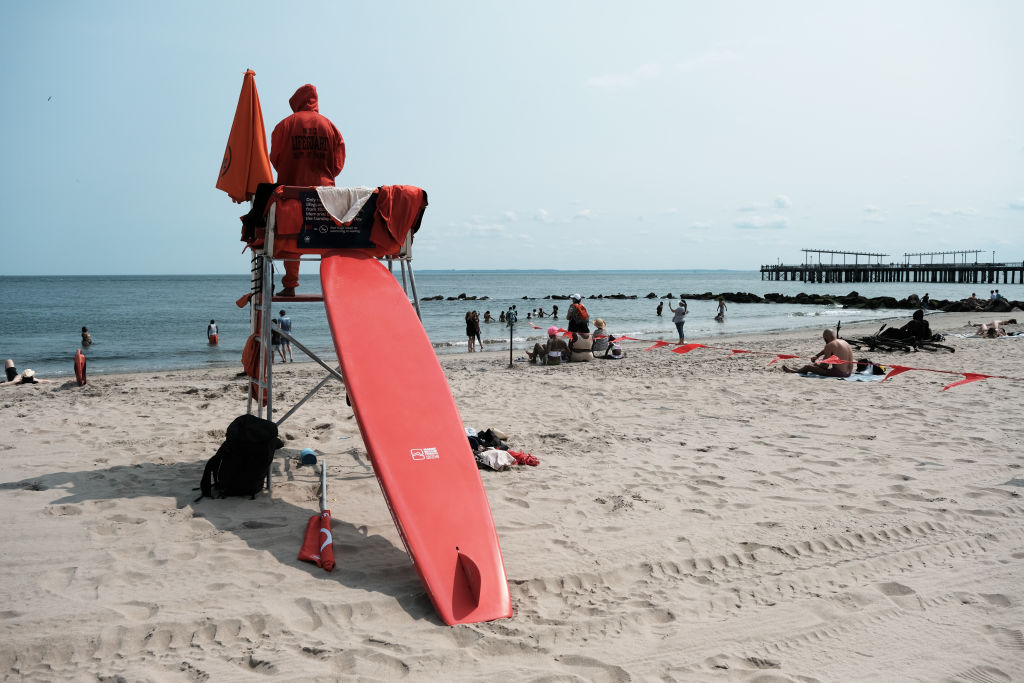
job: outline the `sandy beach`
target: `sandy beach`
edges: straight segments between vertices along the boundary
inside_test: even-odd
[[[6,680],[248,681],[252,680],[921,681],[1024,681],[1024,483],[1021,415],[1024,381],[989,379],[941,391],[962,376],[914,370],[880,383],[809,379],[785,374],[767,356],[701,348],[684,355],[633,343],[626,359],[544,367],[508,362],[508,350],[441,357],[465,425],[507,432],[511,446],[539,457],[541,466],[481,473],[500,538],[515,611],[512,619],[448,628],[434,614],[389,515],[340,384],[330,384],[280,427],[286,446],[276,454],[273,495],[194,501],[205,462],[218,449],[230,420],[245,412],[244,382],[235,369],[95,376],[85,388],[63,383],[0,389],[0,508],[4,520],[0,569],[0,676]],[[983,340],[947,337],[956,352],[858,353],[878,363],[1024,378],[1024,339]],[[297,462],[307,446],[326,458],[337,567],[332,574],[296,559],[307,517],[317,510],[318,472]],[[821,349],[820,329],[778,334],[691,340],[724,348],[810,356]],[[278,365],[279,403],[290,406],[321,378],[316,364]],[[966,333],[979,314],[929,315],[935,332]],[[843,337],[874,332],[874,323],[842,330]]]

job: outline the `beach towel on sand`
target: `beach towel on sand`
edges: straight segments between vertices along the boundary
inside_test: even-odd
[[[879,381],[884,379],[885,375],[863,374],[854,373],[849,376],[844,378],[838,377],[833,377],[811,373],[796,373],[799,377],[823,379],[837,379],[842,381],[865,382]]]

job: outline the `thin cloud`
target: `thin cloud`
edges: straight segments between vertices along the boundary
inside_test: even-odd
[[[757,215],[739,220],[734,223],[735,227],[743,229],[783,229],[788,227],[788,220],[785,216],[775,215],[766,216]]]
[[[767,208],[765,204],[760,202],[745,202],[736,209],[741,212],[755,212],[760,211],[765,208]]]
[[[592,77],[586,82],[589,86],[607,89],[631,88],[642,82],[654,80],[660,76],[662,70],[659,64],[643,64],[627,72],[613,73]]]
[[[948,210],[946,209],[934,209],[928,212],[930,216],[943,217],[949,216],[960,217],[966,217],[978,215],[979,211],[974,208],[969,207],[967,208],[960,208]]]
[[[865,215],[862,219],[864,223],[884,223],[886,220],[886,216],[880,207],[873,205],[866,205],[863,209]]]
[[[774,200],[774,207],[782,209],[789,208],[792,206],[792,202],[790,198],[785,195],[781,194],[776,196]]]
[[[468,222],[463,224],[464,234],[474,236],[494,237],[502,235],[505,230],[505,225],[494,223],[474,223]]]
[[[699,221],[691,223],[689,227],[696,230],[705,230],[709,229],[713,227],[713,223],[706,221]]]
[[[740,57],[737,53],[727,49],[715,49],[703,53],[694,58],[688,59],[677,64],[675,69],[683,73],[690,73],[722,65],[729,64],[739,61]]]
[[[453,235],[458,235],[462,237],[499,237],[505,235],[506,225],[500,221],[475,215],[460,223],[452,223],[447,226],[447,232]]]
[[[1024,198],[1016,198],[1018,199],[1011,200],[1008,205],[1008,208],[1016,210],[1024,210]]]

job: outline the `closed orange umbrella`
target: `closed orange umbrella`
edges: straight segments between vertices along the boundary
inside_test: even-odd
[[[237,203],[251,199],[260,183],[269,183],[274,180],[269,159],[262,113],[254,78],[255,72],[250,69],[246,71],[235,114],[216,187],[224,191]]]

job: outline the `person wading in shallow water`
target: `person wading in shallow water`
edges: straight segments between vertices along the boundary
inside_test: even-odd
[[[468,352],[474,352],[476,342],[480,336],[480,322],[478,313],[475,311],[468,311],[465,316],[466,326],[466,334],[468,338]],[[480,341],[481,351],[483,350],[482,340]]]

